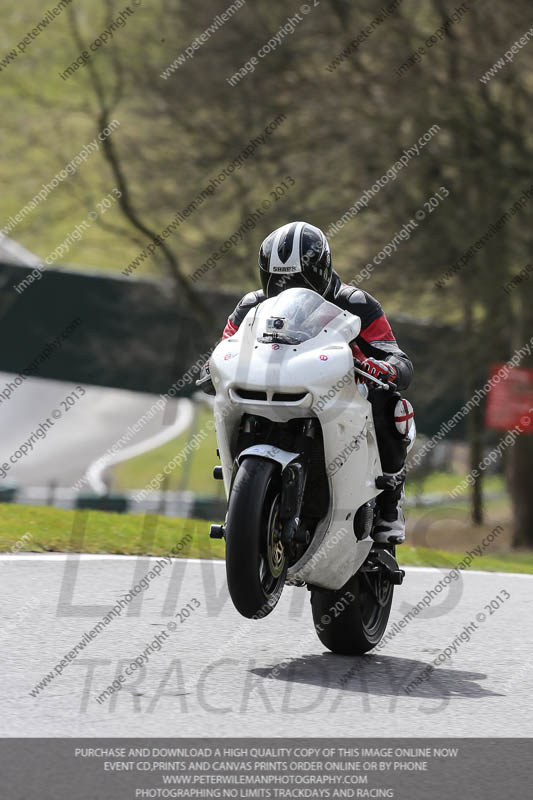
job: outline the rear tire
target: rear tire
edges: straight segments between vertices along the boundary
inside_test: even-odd
[[[334,653],[346,655],[360,655],[367,652],[377,645],[385,632],[391,609],[393,594],[393,586],[383,572],[369,573],[359,571],[341,589],[333,591],[315,587],[311,587],[311,604],[315,629],[322,644]]]
[[[278,464],[250,455],[242,461],[235,478],[229,500],[226,528],[226,572],[229,591],[234,607],[246,618],[260,618],[269,614],[277,604],[283,590],[288,564],[288,557],[280,540],[281,530],[279,519],[281,480]]]

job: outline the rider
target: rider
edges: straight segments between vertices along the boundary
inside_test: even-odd
[[[356,372],[356,378],[369,385],[369,400],[372,406],[384,479],[383,484],[389,486],[377,497],[377,517],[373,536],[377,542],[399,544],[405,540],[405,521],[402,509],[403,491],[406,473],[405,463],[409,441],[408,433],[413,421],[412,406],[395,391],[382,390],[371,381],[371,375],[384,382],[392,381],[399,390],[407,388],[412,378],[413,367],[409,358],[398,346],[390,326],[378,301],[365,291],[344,283],[332,268],[330,247],[326,237],[319,228],[304,222],[291,222],[275,230],[262,243],[259,254],[259,270],[263,289],[247,293],[229,317],[223,333],[223,339],[233,335],[251,308],[288,288],[301,287],[312,289],[337,306],[360,317],[361,331],[351,345],[354,356],[368,377],[359,376]]]

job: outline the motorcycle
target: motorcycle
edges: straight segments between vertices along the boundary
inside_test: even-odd
[[[215,428],[221,465],[214,468],[214,478],[223,480],[228,503],[225,524],[211,526],[210,537],[225,539],[227,584],[234,607],[245,617],[259,619],[271,613],[279,600],[285,583],[309,588],[315,629],[322,643],[335,654],[361,654],[376,646],[386,630],[395,586],[401,584],[405,574],[396,561],[394,545],[377,544],[372,537],[377,495],[387,486],[382,472],[367,385],[356,382],[354,373],[361,372],[348,344],[360,333],[360,318],[346,312],[309,289],[293,287],[251,309],[234,335],[221,341],[210,356],[208,377],[214,398]],[[372,379],[384,389],[395,386]]]

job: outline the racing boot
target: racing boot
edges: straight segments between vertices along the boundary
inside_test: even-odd
[[[404,467],[399,473],[384,473],[383,478],[387,480],[391,488],[385,489],[376,499],[376,515],[372,536],[377,543],[388,544],[402,544],[405,539],[405,519],[402,508],[402,504],[405,497],[404,487],[406,471]]]

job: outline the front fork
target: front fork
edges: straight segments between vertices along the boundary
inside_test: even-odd
[[[301,515],[313,441],[316,434],[316,427],[317,421],[309,417],[304,423],[296,442],[296,452],[301,452],[301,460],[292,462],[288,464],[282,475],[282,486],[280,510],[280,519],[282,523],[281,539],[284,545],[299,544],[309,545],[310,534],[307,528],[302,524]]]
[[[289,546],[293,544],[308,544],[310,540],[310,533],[301,523],[301,514],[307,474],[306,468],[300,463],[295,461],[289,464],[282,473],[282,482],[279,517],[281,524],[278,528],[277,540],[281,540],[284,545]],[[210,538],[225,538],[225,525],[211,525]]]
[[[308,544],[310,537],[309,532],[301,524],[301,515],[307,475],[307,471],[301,463],[293,462],[287,466],[282,475],[282,487],[280,509],[280,519],[282,523],[281,540],[284,545],[289,545],[293,543],[302,544]]]

